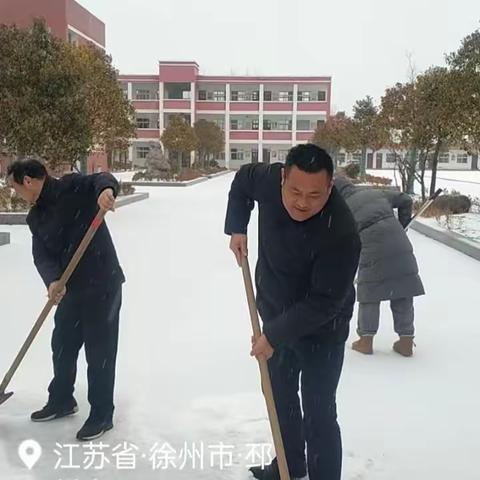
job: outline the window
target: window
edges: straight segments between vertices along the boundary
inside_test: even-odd
[[[317,120],[316,124],[317,128],[321,126],[321,125],[325,123],[325,120],[321,119],[319,120]]]
[[[140,146],[138,147],[136,147],[136,153],[137,158],[141,159],[145,159],[150,151],[150,147]]]
[[[259,120],[257,119],[253,120],[252,121],[252,130],[258,130],[259,128]]]
[[[391,153],[387,153],[386,156],[386,163],[395,163],[396,159],[396,154]]]
[[[300,102],[309,102],[310,100],[310,92],[302,91],[304,92],[300,91],[299,90],[297,100]]]
[[[198,98],[200,101],[204,101],[207,100],[207,92],[204,90],[199,90],[198,94]]]
[[[381,168],[383,161],[383,153],[376,153],[376,164],[377,168]]]
[[[279,92],[278,100],[281,102],[288,102],[293,100],[293,92],[283,91],[284,92]]]
[[[326,91],[318,91],[317,98],[318,101],[322,102],[326,101]]]
[[[266,130],[271,130],[272,128],[272,122],[269,120],[264,120],[263,125],[263,129]]]
[[[248,92],[242,91],[232,91],[231,94],[231,101],[259,101],[259,91]]]
[[[272,101],[272,92],[270,91],[264,91],[264,101]]]
[[[285,163],[287,155],[288,155],[288,150],[280,150],[278,153],[278,160],[281,162]]]
[[[231,151],[231,160],[243,160],[244,158],[244,152],[235,148],[232,148]]]
[[[148,100],[151,98],[151,94],[150,90],[144,89],[137,89],[136,92],[135,98],[138,100]]]
[[[468,162],[468,154],[466,153],[459,153],[461,154],[457,154],[456,159],[457,163],[460,164],[467,164]]]
[[[232,131],[233,130],[240,130],[244,129],[244,124],[243,120],[235,119],[231,119],[230,126]]]
[[[223,91],[214,91],[213,94],[213,100],[216,101],[225,101],[225,92]]]
[[[274,130],[291,130],[292,125],[292,121],[288,119],[281,119],[274,122],[273,121],[272,128]]]
[[[310,129],[310,121],[308,120],[298,120],[297,123],[297,130],[302,131],[309,131]]]
[[[337,157],[338,164],[344,164],[346,160],[346,154],[344,153],[339,153],[338,152]]]
[[[355,163],[360,163],[362,159],[362,154],[360,153],[353,153],[352,156],[352,161]]]
[[[150,120],[151,119],[147,118],[140,117],[136,119],[136,127],[139,129],[146,129],[150,128]]]
[[[438,163],[440,163],[444,164],[449,163],[450,159],[450,156],[448,152],[444,153],[439,154]]]
[[[182,94],[182,99],[185,100],[189,100],[191,97],[191,91],[183,91]]]
[[[119,154],[119,162],[124,163],[126,163],[128,161],[128,157],[129,153],[128,151],[121,151]]]

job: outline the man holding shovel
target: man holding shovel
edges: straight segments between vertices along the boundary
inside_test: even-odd
[[[345,346],[355,299],[354,279],[358,264],[361,246],[354,219],[346,204],[333,186],[333,161],[326,152],[313,144],[293,146],[284,164],[253,164],[242,167],[236,175],[231,187],[226,218],[225,232],[232,237],[230,246],[240,265],[247,254],[247,228],[255,200],[259,205],[259,248],[256,272],[257,306],[263,321],[263,335],[253,341],[252,356],[267,358],[277,412],[291,478],[303,478],[308,471],[310,480],[340,480],[342,459],[341,437],[336,414],[336,391],[342,369]],[[276,459],[264,469],[253,467],[251,471],[256,479],[277,480],[281,477]],[[303,418],[298,394],[300,373],[303,410]],[[304,456],[307,444],[308,459]]]
[[[9,182],[19,196],[33,205],[27,217],[27,222],[32,233],[32,246],[34,262],[48,290],[48,296],[58,304],[52,340],[54,377],[49,387],[49,398],[45,408],[30,415],[33,422],[44,422],[75,414],[78,410],[77,403],[73,395],[79,351],[84,344],[88,368],[88,397],[91,408],[89,417],[77,435],[78,440],[86,441],[98,438],[113,427],[115,369],[118,339],[118,331],[122,284],[125,280],[111,237],[105,222],[101,224],[65,288],[59,288],[58,281],[88,229],[99,208],[105,211],[113,209],[119,184],[111,174],[103,173],[86,176],[75,174],[66,175],[59,180],[48,175],[45,167],[38,159],[29,158],[16,161],[9,166],[7,173]]]

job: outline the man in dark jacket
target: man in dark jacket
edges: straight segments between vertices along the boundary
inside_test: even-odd
[[[341,475],[342,453],[341,439],[336,412],[336,391],[343,364],[345,342],[348,336],[355,297],[353,282],[358,263],[361,246],[354,219],[346,204],[332,185],[333,164],[329,155],[317,146],[308,144],[292,147],[285,164],[253,164],[242,167],[235,177],[230,190],[225,229],[226,234],[231,235],[231,248],[240,264],[242,255],[247,255],[247,228],[255,200],[259,206],[259,251],[256,271],[257,305],[263,321],[263,335],[253,343],[252,355],[268,358],[270,375],[291,477],[300,478],[306,475],[307,465],[310,480],[339,480]],[[280,479],[276,460],[263,470],[257,466],[250,469],[256,478],[267,480]],[[303,419],[298,393],[300,372],[304,415]],[[304,458],[307,443],[308,461]]]
[[[394,351],[406,357],[413,356],[414,322],[414,297],[425,294],[414,252],[405,230],[412,217],[412,199],[408,194],[397,191],[380,190],[354,186],[346,177],[338,176],[335,180],[335,186],[350,208],[358,225],[362,246],[358,275],[357,296],[359,303],[357,332],[360,338],[352,344],[352,348],[360,353],[373,354],[373,339],[379,329],[380,305],[381,301],[390,301],[395,331],[400,337],[393,345]],[[398,210],[398,220],[394,214],[394,209]]]
[[[86,232],[99,207],[105,210],[113,209],[115,197],[118,191],[118,183],[111,174],[103,173],[87,176],[75,174],[67,175],[59,180],[48,175],[44,165],[36,159],[29,158],[14,162],[9,166],[7,174],[10,183],[20,197],[33,204],[26,220],[31,230],[34,263],[47,288],[49,297],[58,304],[52,341],[54,378],[50,384],[48,402],[43,409],[32,414],[31,419],[36,422],[43,422],[75,414],[78,410],[77,403],[73,396],[79,350],[84,344],[88,368],[88,397],[91,407],[90,415],[76,437],[80,440],[85,441],[97,438],[113,427],[115,371],[122,284],[125,280],[108,228],[103,222],[63,291],[58,289],[58,281]]]

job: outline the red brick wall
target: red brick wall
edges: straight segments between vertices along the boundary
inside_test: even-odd
[[[105,24],[83,7],[73,0],[66,0],[66,23],[72,26],[97,42],[101,45],[105,47]]]
[[[53,34],[63,40],[67,40],[67,25],[69,24],[103,46],[105,46],[105,24],[80,5],[73,0],[0,0],[0,24],[15,24],[22,28],[30,26],[34,18],[43,18],[51,30]]]
[[[107,154],[104,152],[92,152],[87,160],[87,174],[95,173],[99,171],[109,171],[107,158]]]
[[[66,7],[65,0],[0,0],[0,23],[7,24],[15,24],[23,28],[30,26],[34,18],[44,18],[52,33],[65,41],[67,37]]]

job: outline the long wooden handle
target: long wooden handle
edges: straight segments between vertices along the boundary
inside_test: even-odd
[[[22,346],[11,366],[4,378],[0,386],[0,393],[4,392],[29,349],[34,340],[56,302],[49,299],[31,330],[26,340]],[[102,222],[106,213],[104,210],[99,210],[66,268],[58,283],[58,290],[61,291],[67,283],[84,254],[95,234]]]
[[[281,480],[290,480],[289,471],[282,437],[270,378],[267,360],[261,357],[258,361],[260,370],[262,390],[265,398],[272,435],[278,464]],[[242,260],[242,270],[247,298],[253,332],[255,339],[262,335],[256,304],[248,258],[245,256]]]

